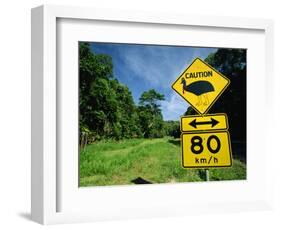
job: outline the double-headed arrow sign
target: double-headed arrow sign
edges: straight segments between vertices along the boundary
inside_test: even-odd
[[[198,115],[194,115],[186,116],[181,117],[181,132],[185,132],[202,131],[217,130],[228,129],[228,125],[227,118],[226,114],[221,113],[219,114],[211,114],[203,116]]]
[[[197,126],[202,125],[211,125],[211,127],[217,126],[216,125],[220,122],[218,121],[213,118],[210,119],[210,121],[196,121],[196,118],[190,122],[189,125],[195,128],[197,128]]]

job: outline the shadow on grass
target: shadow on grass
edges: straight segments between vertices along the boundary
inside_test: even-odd
[[[133,180],[131,180],[132,183],[137,184],[152,184],[152,182],[146,180],[140,177],[137,178]]]
[[[180,146],[180,139],[172,139],[168,140],[168,142],[177,146]]]

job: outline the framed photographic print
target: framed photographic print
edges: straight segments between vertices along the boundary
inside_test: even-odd
[[[51,6],[42,6],[32,10],[32,219],[43,224],[159,216],[167,216],[220,211],[236,211],[266,209],[271,207],[271,175],[270,160],[270,127],[256,125],[258,121],[267,119],[267,112],[258,112],[263,108],[268,112],[273,105],[272,96],[272,61],[273,53],[272,34],[273,26],[271,20],[218,17],[193,17],[181,15],[134,12],[106,11],[73,7]]]

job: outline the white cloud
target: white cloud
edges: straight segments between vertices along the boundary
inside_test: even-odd
[[[128,49],[125,53],[119,53],[128,68],[133,72],[134,72],[136,76],[145,80],[145,82],[149,82],[150,86],[157,87],[169,88],[171,84],[179,75],[183,71],[187,64],[186,58],[181,58],[180,55],[173,51],[169,51],[167,47],[161,47],[153,48],[144,46],[142,47],[132,48]]]
[[[179,120],[180,118],[186,111],[189,106],[189,104],[182,98],[178,95],[176,94],[172,94],[170,98],[166,99],[166,100],[161,102],[162,113],[163,115],[164,120]]]

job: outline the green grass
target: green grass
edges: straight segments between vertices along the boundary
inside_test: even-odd
[[[157,139],[133,139],[116,142],[114,141],[101,142],[87,146],[80,154],[80,186],[120,185],[125,184],[133,184],[132,180],[140,177],[153,183],[169,183],[182,182],[205,181],[205,175],[204,170],[196,169],[182,169],[181,164],[180,141],[175,139],[166,137]],[[235,159],[231,168],[226,168],[210,169],[210,180],[225,180],[246,179],[246,168],[245,164]]]

